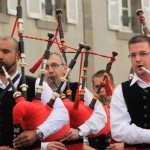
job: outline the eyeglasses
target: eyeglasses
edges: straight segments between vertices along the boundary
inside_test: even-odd
[[[94,87],[98,89],[100,86],[101,85],[94,85]],[[102,86],[105,87],[105,85]]]
[[[130,53],[128,56],[128,58],[135,59],[137,55],[143,58],[149,55],[150,53],[150,51],[146,52],[148,51],[142,51],[138,53]]]
[[[51,63],[53,64],[49,65],[47,63],[46,68],[47,71],[49,68],[54,69],[56,69],[62,65],[65,65],[63,64]]]

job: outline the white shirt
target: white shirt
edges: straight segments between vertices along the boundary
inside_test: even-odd
[[[91,116],[85,123],[78,127],[80,128],[80,129],[83,134],[83,136],[88,136],[90,134],[95,134],[99,132],[102,128],[104,128],[105,125],[107,121],[107,117],[103,107],[100,101],[96,100],[98,101],[96,102],[94,110]],[[84,98],[85,102],[85,105],[89,106],[90,103],[93,97],[93,95],[86,87],[85,89],[85,94]],[[48,143],[47,141],[44,146],[44,142],[42,145],[42,150],[46,150],[46,147]],[[64,90],[66,86],[66,82],[62,85],[61,92],[64,91]],[[80,87],[81,89],[81,86]]]
[[[61,100],[62,99],[57,98],[53,106],[53,109],[50,115],[44,123],[38,127],[43,133],[44,134],[44,138],[49,137],[47,136],[51,135],[56,132],[60,129],[65,125],[67,124],[69,119],[68,112],[63,103]],[[52,95],[52,91],[50,87],[44,82],[43,81],[43,86],[44,90],[42,92],[41,96],[41,100],[44,105],[51,99]],[[35,84],[35,91],[36,93],[36,88],[39,83],[40,79],[38,77]],[[19,78],[18,78],[14,85],[15,87],[15,89],[18,85],[21,77]],[[0,88],[4,89],[6,87],[2,82],[0,79]],[[45,150],[47,146],[46,142],[45,144],[42,144],[42,149]],[[18,70],[11,78],[11,80],[15,77],[18,72]],[[8,89],[11,90],[12,90],[12,88]],[[8,82],[7,86],[9,84]]]
[[[79,127],[81,131],[83,134],[83,136],[88,136],[90,134],[95,134],[99,132],[105,125],[107,121],[107,119],[105,111],[100,101],[98,100],[97,99],[94,110],[91,116],[85,123],[80,126]],[[89,106],[89,103],[90,105],[92,98],[93,100],[93,95],[86,87],[85,90],[85,96],[84,94],[85,105]],[[64,83],[62,88],[61,91],[64,91],[66,83]],[[81,88],[81,84],[79,88],[80,90]]]
[[[95,105],[94,110],[92,114],[88,120],[83,124],[80,126],[79,127],[81,131],[83,134],[83,136],[88,136],[90,134],[96,134],[102,129],[103,129],[107,121],[107,117],[104,109],[101,102],[98,100],[97,100]],[[89,105],[91,102],[93,98],[93,94],[86,88],[85,89],[85,96],[84,94],[85,105],[89,106]]]
[[[117,141],[121,141],[130,144],[134,144],[149,143],[150,145],[150,130],[148,129],[144,129],[137,126],[134,123],[130,124],[131,120],[131,118],[128,112],[126,104],[123,96],[121,83],[120,86],[119,84],[115,90],[114,90],[110,106],[111,127],[111,132],[113,139]],[[130,85],[131,87],[136,81],[139,87],[144,88],[150,87],[150,83],[146,83],[143,81],[135,74],[132,81]]]

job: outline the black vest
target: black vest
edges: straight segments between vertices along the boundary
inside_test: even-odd
[[[13,108],[15,105],[15,101],[13,97],[13,91],[7,91],[7,92],[3,98],[1,99],[0,100],[0,146],[8,146],[12,147],[13,135],[13,123],[12,114]],[[30,101],[35,97],[35,84],[36,78],[31,77],[27,76],[26,77],[26,84],[29,86],[27,90],[27,100]],[[20,87],[21,83],[22,85],[21,80],[17,88],[18,91],[21,91]],[[0,93],[4,90],[0,88]],[[31,148],[25,148],[29,150]]]
[[[127,81],[123,83],[122,82],[122,86],[124,98],[127,106],[127,108],[131,118],[131,123],[133,123],[139,127],[146,129],[150,129],[150,87],[143,89],[136,84],[138,83],[136,83],[131,86],[130,85],[131,81]],[[146,148],[150,148],[150,144],[148,144],[142,143],[144,144],[139,144],[133,145],[125,144],[125,147],[129,147]]]
[[[70,89],[72,92],[72,100],[74,103],[75,98],[78,85],[78,82],[73,82],[71,83],[70,81]],[[65,90],[62,92],[66,94],[67,89],[67,85],[65,89]]]

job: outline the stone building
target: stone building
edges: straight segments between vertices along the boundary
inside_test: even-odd
[[[57,23],[55,16],[55,12],[57,8],[61,8],[63,12],[63,24],[65,40],[65,44],[73,48],[78,48],[78,43],[83,42],[87,45],[91,45],[92,49],[90,51],[102,55],[111,56],[113,50],[118,51],[119,55],[116,57],[117,61],[113,64],[111,72],[113,73],[115,79],[116,85],[123,81],[127,80],[131,66],[128,57],[128,48],[127,44],[129,39],[134,35],[142,33],[142,28],[137,18],[136,14],[136,10],[141,8],[144,10],[144,14],[147,21],[147,25],[149,26],[150,17],[149,13],[150,9],[150,0],[21,0],[23,11],[23,20],[24,36],[30,36],[40,38],[47,39],[47,33],[54,33],[55,35]],[[16,18],[16,12],[17,0],[0,0],[0,35],[11,35],[13,30],[14,25]],[[25,45],[26,61],[27,62],[26,73],[30,75],[29,69],[43,54],[46,48],[47,44],[45,41],[34,40],[28,38],[24,38]],[[89,58],[89,62],[88,79],[87,86],[92,90],[91,79],[92,74],[98,70],[105,68],[107,63],[110,59],[95,55],[90,54]],[[80,67],[80,56],[75,67],[72,71],[71,76],[71,81],[78,81],[79,76],[77,73]],[[54,43],[50,51],[58,51],[57,44]],[[67,52],[68,62],[73,56],[73,54]],[[14,37],[18,38],[17,32],[17,28],[15,31]],[[40,69],[33,75],[37,76],[40,72]]]

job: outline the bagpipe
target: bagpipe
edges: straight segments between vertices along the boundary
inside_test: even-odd
[[[108,96],[112,96],[112,90],[110,85],[110,81],[108,79],[108,75],[109,77],[108,73],[110,72],[113,62],[115,62],[116,59],[115,58],[118,54],[117,52],[113,51],[112,54],[111,60],[107,63],[103,78],[100,82],[100,83],[97,90],[94,94],[93,98],[90,104],[89,103],[89,108],[93,111],[97,100],[99,99],[99,94],[103,86],[104,87],[105,87],[107,97]],[[109,108],[106,104],[105,106],[103,106],[106,113],[108,120],[107,118],[107,122],[105,126],[105,127],[96,134],[89,135],[88,138],[96,137],[102,134],[104,134],[108,135],[110,132],[110,119]]]
[[[52,38],[55,36],[52,34],[48,34],[49,40],[48,38],[47,48],[45,51],[43,58],[43,62],[41,71],[41,75],[39,85],[37,86],[37,90],[35,98],[30,102],[26,100],[26,95],[27,87],[25,79],[25,69],[26,63],[24,62],[25,58],[24,48],[23,35],[23,31],[22,26],[23,22],[22,15],[22,9],[21,2],[22,1],[18,0],[17,12],[18,22],[18,26],[19,44],[20,49],[21,53],[21,68],[23,84],[21,86],[22,90],[22,94],[15,89],[13,85],[12,84],[13,91],[14,89],[14,94],[13,96],[15,99],[16,104],[13,109],[13,117],[14,133],[14,137],[17,137],[20,133],[20,128],[21,126],[24,131],[30,130],[34,130],[35,129],[45,121],[52,111],[53,107],[49,105],[49,103],[44,106],[41,102],[41,95],[43,88],[43,83],[44,77],[46,73],[46,70],[45,70],[47,62],[50,52],[50,48],[52,44]],[[58,140],[62,138],[68,133],[70,126],[69,121],[67,125],[66,125],[61,129],[57,132],[51,135],[42,141],[49,141]],[[11,84],[10,78],[5,69],[4,71]]]
[[[76,129],[86,121],[90,118],[94,110],[94,106],[95,106],[97,100],[98,100],[100,90],[104,85],[108,86],[106,87],[107,95],[110,96],[112,95],[112,91],[110,85],[110,83],[108,83],[108,79],[107,75],[111,68],[112,63],[115,61],[115,56],[118,54],[115,52],[112,53],[113,55],[110,62],[107,64],[106,71],[104,75],[103,81],[101,82],[100,83],[98,90],[94,95],[94,97],[91,102],[89,107],[84,104],[84,97],[83,97],[85,93],[84,86],[85,88],[85,79],[86,81],[87,75],[86,77],[87,71],[87,67],[88,65],[87,58],[89,49],[90,49],[88,45],[87,47],[87,53],[86,51],[87,55],[85,55],[84,68],[83,67],[84,74],[82,77],[82,78],[84,81],[82,81],[81,89],[78,95],[78,90],[77,92],[75,102],[72,102],[68,99],[64,97],[63,99],[62,97],[63,102],[67,109],[69,113],[70,117],[70,124],[71,128],[75,128]],[[106,133],[106,131],[107,130],[103,129],[97,134],[92,134],[87,137],[95,137],[101,134]],[[109,108],[106,106],[104,106],[104,108],[108,117],[109,117]],[[110,128],[107,126],[109,126],[109,122],[108,121],[106,126],[105,126],[109,131],[110,133]],[[107,81],[107,83],[105,83],[105,78]]]

